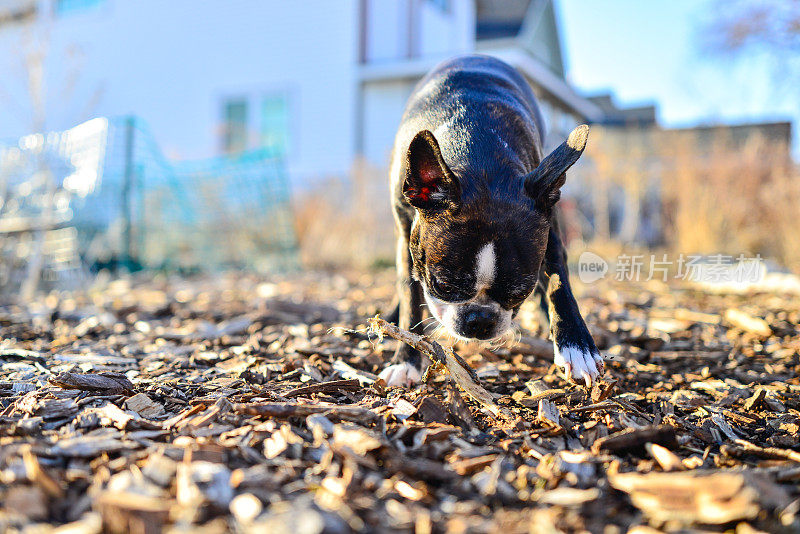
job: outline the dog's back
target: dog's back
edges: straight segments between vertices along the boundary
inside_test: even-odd
[[[413,137],[422,130],[431,130],[439,143],[444,158],[454,173],[461,178],[465,195],[482,188],[508,190],[506,181],[517,179],[534,169],[542,158],[543,120],[534,95],[529,85],[517,71],[505,63],[489,56],[471,55],[456,58],[443,62],[418,83],[408,102],[395,142],[390,178],[396,195],[400,193],[397,186],[404,174],[403,158]]]
[[[491,340],[509,331],[513,318],[526,298],[535,290],[546,300],[554,346],[554,358],[570,379],[584,380],[588,387],[603,370],[603,360],[582,318],[570,287],[565,252],[554,223],[554,213],[568,169],[578,160],[586,145],[589,127],[579,125],[562,144],[542,159],[543,122],[533,92],[520,74],[499,60],[481,55],[453,59],[438,66],[418,84],[410,98],[396,140],[390,175],[394,213],[398,227],[397,270],[399,326],[422,334],[424,306],[450,334],[464,339]],[[390,385],[409,384],[421,379],[423,361],[419,351],[402,344],[380,376]]]

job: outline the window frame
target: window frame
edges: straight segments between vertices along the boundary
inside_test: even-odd
[[[104,7],[108,0],[53,0],[52,5],[52,13],[54,17],[59,18],[69,17],[75,15],[81,15],[94,12]],[[65,2],[75,4],[64,11],[62,4]]]
[[[244,151],[264,148],[262,141],[263,119],[262,110],[264,101],[271,97],[278,96],[284,98],[287,117],[285,151],[277,156],[286,159],[295,158],[299,150],[299,91],[297,87],[291,84],[276,84],[235,91],[222,91],[217,94],[215,100],[216,114],[219,119],[220,128],[217,134],[217,145],[222,155],[231,155],[237,153],[226,151],[225,137],[227,125],[225,107],[229,101],[240,100],[247,101],[247,145]]]
[[[221,117],[222,129],[220,141],[221,152],[226,155],[235,155],[248,150],[252,148],[252,139],[251,131],[252,115],[250,99],[244,95],[232,96],[223,99],[221,107]],[[236,104],[243,105],[244,109],[244,142],[242,148],[235,150],[231,149],[232,132],[229,111]]]

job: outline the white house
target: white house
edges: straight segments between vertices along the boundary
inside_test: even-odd
[[[0,138],[13,138],[36,131],[65,129],[96,116],[136,115],[145,121],[168,156],[183,159],[201,158],[257,147],[269,147],[283,154],[292,180],[301,184],[320,177],[345,175],[359,154],[377,166],[387,165],[389,149],[406,99],[418,79],[437,62],[452,55],[479,52],[495,55],[517,67],[528,78],[542,102],[553,142],[580,121],[601,121],[602,108],[577,93],[564,79],[563,53],[558,33],[557,8],[551,0],[52,0],[0,0]]]

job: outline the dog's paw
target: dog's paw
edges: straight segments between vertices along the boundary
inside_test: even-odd
[[[386,383],[388,387],[393,387],[400,386],[407,387],[421,382],[422,376],[421,372],[413,364],[406,362],[394,364],[388,366],[379,374],[379,378],[383,379]]]
[[[564,342],[560,343],[554,342],[554,362],[564,370],[566,375],[569,380],[576,382],[583,380],[588,388],[604,371],[604,366],[603,359],[593,343],[589,344],[572,344],[568,342]]]

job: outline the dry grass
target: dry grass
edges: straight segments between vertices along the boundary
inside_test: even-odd
[[[800,251],[793,236],[796,223],[800,218],[800,171],[791,163],[788,147],[756,136],[734,142],[724,130],[700,137],[693,131],[624,130],[593,127],[586,155],[569,177],[564,200],[582,196],[581,211],[563,210],[571,219],[564,227],[584,227],[583,236],[595,250],[600,246],[619,251],[643,250],[640,218],[653,203],[660,239],[654,244],[661,253],[755,255],[771,258],[794,271],[800,273]],[[316,268],[367,267],[393,263],[395,231],[390,209],[387,172],[359,161],[354,167],[350,180],[328,180],[296,197],[296,222],[303,265]]]
[[[793,240],[793,227],[800,216],[800,171],[792,164],[787,145],[770,141],[759,135],[751,135],[747,139],[734,141],[725,130],[701,134],[691,131],[625,130],[594,127],[586,156],[587,163],[577,170],[578,190],[589,190],[594,222],[588,237],[604,242],[615,240],[627,246],[642,244],[636,230],[640,213],[647,197],[658,199],[659,211],[656,215],[661,237],[658,247],[677,253],[702,254],[761,255],[775,260],[796,272],[800,272],[800,254]],[[622,205],[622,220],[616,232],[609,231],[609,208]]]
[[[329,179],[297,196],[295,209],[296,225],[302,264],[313,268],[333,268],[350,267],[363,268],[388,264],[393,264],[395,244],[394,223],[389,202],[388,173],[358,161],[352,170],[350,183],[343,180]]]

